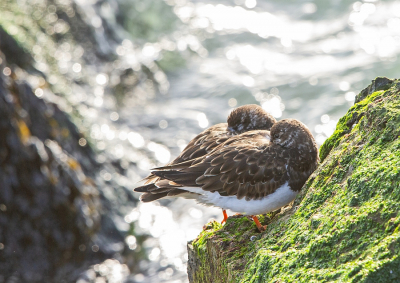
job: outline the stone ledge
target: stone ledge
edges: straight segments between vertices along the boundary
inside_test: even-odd
[[[317,170],[311,175],[291,208],[274,216],[270,214],[263,217],[262,222],[269,225],[265,233],[258,233],[254,224],[246,217],[230,217],[224,227],[216,222],[208,223],[198,238],[188,244],[189,261],[188,266],[189,281],[194,283],[203,282],[366,282],[400,282],[400,216],[399,212],[400,192],[400,81],[378,78],[357,96],[355,105],[351,107],[346,115],[340,119],[335,132],[320,148],[320,155],[322,162]]]

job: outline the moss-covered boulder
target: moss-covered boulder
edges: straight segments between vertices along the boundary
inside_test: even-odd
[[[274,216],[270,215],[264,218],[264,223],[269,225],[265,233],[258,233],[255,224],[246,217],[230,217],[224,227],[216,222],[207,224],[198,238],[188,244],[189,258],[188,271],[190,282],[400,282],[400,91],[400,80],[390,80],[386,78],[378,78],[357,96],[356,103],[339,122],[333,135],[320,148],[321,164],[305,184],[301,193],[292,206]]]

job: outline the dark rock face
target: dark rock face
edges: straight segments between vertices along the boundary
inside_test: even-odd
[[[374,79],[370,85],[364,89],[356,96],[355,103],[357,103],[361,101],[367,97],[369,95],[376,91],[389,89],[388,88],[388,86],[390,86],[392,82],[394,81],[390,79],[385,77],[376,77],[378,78]]]
[[[12,278],[24,282],[32,282],[71,281],[93,262],[93,251],[98,251],[98,247],[91,240],[100,224],[101,218],[99,212],[101,205],[100,198],[94,182],[87,173],[96,168],[92,153],[71,121],[56,105],[47,104],[36,96],[26,83],[18,81],[17,77],[5,64],[4,56],[0,68],[2,72],[0,79],[0,249],[0,282]],[[97,258],[106,257],[100,250]]]
[[[102,5],[64,1],[21,1],[6,0],[0,2],[0,282],[94,282],[98,279],[107,282],[114,276],[116,268],[121,281],[125,280],[131,272],[143,273],[138,262],[145,258],[145,250],[140,248],[147,235],[137,235],[134,223],[128,223],[123,219],[138,201],[124,182],[120,182],[127,170],[116,157],[108,152],[94,153],[89,146],[95,139],[87,141],[84,135],[89,136],[92,123],[108,123],[110,112],[117,111],[115,105],[128,93],[133,95],[136,84],[147,91],[140,82],[154,81],[153,73],[158,70],[154,64],[152,70],[142,71],[140,62],[133,71],[131,64],[116,66],[111,63],[120,58],[120,62],[126,62],[115,51],[124,38],[119,37],[120,28],[117,24],[110,27],[99,11],[104,10]],[[102,21],[102,29],[96,29],[89,23],[94,14],[86,14],[85,4],[92,7]],[[94,89],[100,90],[107,106],[94,108]],[[105,74],[110,78],[109,83],[100,87],[94,79],[98,73]],[[89,120],[86,109],[94,110],[103,119]],[[136,243],[130,246],[124,241],[129,235]],[[108,7],[110,12],[119,9],[117,5]],[[71,67],[76,64],[79,68],[78,72]],[[136,169],[134,162],[127,164]]]

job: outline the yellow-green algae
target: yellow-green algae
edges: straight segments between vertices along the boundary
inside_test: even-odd
[[[348,112],[338,123],[335,133],[322,145],[320,155],[323,162],[305,184],[301,193],[290,210],[276,216],[268,226],[267,231],[261,234],[257,232],[253,223],[246,218],[229,218],[226,225],[208,224],[198,238],[189,244],[189,267],[188,271],[191,282],[400,282],[400,138],[400,80],[387,81],[386,85],[373,93],[360,93],[366,97],[350,108]],[[380,77],[372,83],[379,82]]]

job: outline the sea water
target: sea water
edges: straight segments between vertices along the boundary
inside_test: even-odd
[[[167,90],[143,101],[142,105],[128,104],[120,114],[125,120],[127,129],[134,129],[135,135],[131,142],[143,150],[138,162],[139,173],[131,181],[136,181],[145,176],[151,167],[165,164],[174,158],[197,133],[216,123],[225,122],[228,114],[235,107],[249,103],[259,104],[278,119],[289,118],[299,119],[310,128],[319,145],[333,133],[337,122],[354,102],[355,96],[377,76],[398,77],[400,73],[400,3],[396,1],[342,1],[338,0],[322,1],[262,1],[258,0],[208,1],[169,0],[165,2],[179,19],[178,24],[161,39],[146,43],[142,51],[144,55],[161,60],[162,51],[176,52],[184,57],[185,63],[166,72]],[[149,261],[141,262],[146,272],[131,277],[138,282],[186,282],[186,243],[196,237],[210,217],[222,221],[222,214],[218,208],[205,208],[192,201],[178,199],[137,205],[132,211],[138,230],[151,235],[145,247],[149,253]],[[153,7],[143,5],[144,11]],[[163,13],[157,15],[163,21]],[[157,0],[150,5],[158,5]]]

